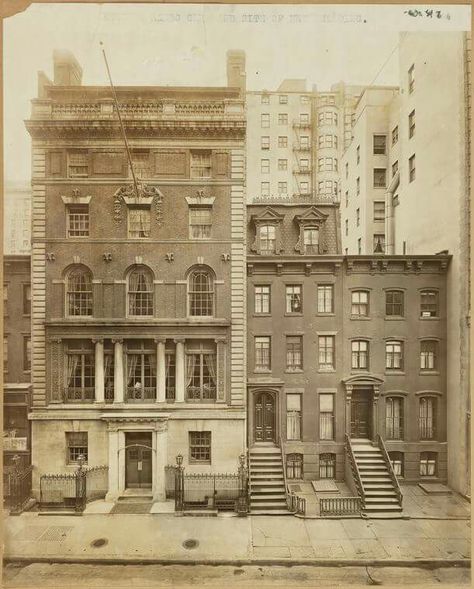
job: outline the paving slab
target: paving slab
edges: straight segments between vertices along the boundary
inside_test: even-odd
[[[252,518],[251,526],[252,530],[252,540],[253,546],[285,546],[289,547],[302,546],[310,546],[309,538],[306,531],[305,520],[297,518],[284,517],[284,524],[281,519],[276,516],[259,516]]]
[[[332,520],[317,519],[313,520],[306,520],[305,524],[308,535],[312,544],[322,539],[327,540],[327,539],[344,540],[348,539],[347,534],[342,524],[342,520]]]
[[[340,541],[336,540],[326,540],[326,541],[313,542],[313,548],[316,558],[339,559],[343,559],[347,558],[346,553]]]
[[[376,536],[371,523],[364,520],[353,519],[341,520],[342,526],[346,534],[349,539],[374,539]]]
[[[378,539],[355,539],[351,541],[352,547],[357,558],[374,559],[386,559],[390,557],[390,555]]]

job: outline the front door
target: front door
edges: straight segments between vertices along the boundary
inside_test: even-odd
[[[152,488],[152,459],[151,434],[126,434],[126,488]]]
[[[353,391],[351,402],[351,438],[370,438],[371,422],[371,397],[368,391]]]
[[[258,393],[255,398],[255,441],[271,442],[275,442],[275,400],[273,395],[269,393]]]

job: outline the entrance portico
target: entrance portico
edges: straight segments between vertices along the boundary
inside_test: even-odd
[[[165,467],[167,463],[168,428],[168,414],[163,414],[156,416],[145,416],[137,414],[128,413],[123,415],[103,414],[102,419],[108,423],[109,453],[109,479],[107,500],[114,501],[128,489],[149,487],[154,501],[165,501]]]
[[[360,438],[369,439],[375,442],[378,432],[378,403],[380,388],[384,381],[380,378],[371,374],[361,374],[342,379],[346,390],[346,411],[345,432],[351,438],[355,439]]]

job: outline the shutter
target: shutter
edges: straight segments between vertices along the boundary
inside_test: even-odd
[[[64,176],[63,169],[63,152],[59,151],[52,151],[48,153],[47,164],[47,176]]]
[[[213,176],[216,178],[227,178],[229,175],[229,156],[228,152],[213,152]]]

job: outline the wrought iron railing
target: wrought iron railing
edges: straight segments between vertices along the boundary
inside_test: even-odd
[[[95,391],[94,387],[85,387],[81,388],[75,387],[66,387],[64,391],[64,401],[67,402],[81,403],[94,401],[95,397]]]
[[[349,460],[351,470],[356,488],[359,495],[361,499],[362,508],[365,509],[365,493],[360,474],[354,454],[349,436],[345,433],[345,443],[346,455]]]
[[[290,492],[287,497],[287,503],[289,511],[299,514],[304,515],[306,514],[306,499],[300,496],[293,492]]]
[[[283,439],[280,435],[280,449],[282,462],[282,466],[284,482],[284,486],[286,498],[286,502],[287,506],[290,511],[294,511],[293,506],[291,495],[288,489],[285,457],[283,449]]]
[[[33,467],[30,464],[22,468],[13,467],[9,472],[4,472],[3,481],[4,485],[3,490],[4,501],[9,508],[11,513],[20,513],[28,502],[31,497],[31,488]]]
[[[388,473],[393,484],[394,488],[400,507],[402,506],[403,496],[399,485],[398,480],[394,472],[390,458],[387,451],[382,437],[377,433],[377,442],[382,454]]]
[[[108,486],[108,466],[85,467],[79,467],[75,472],[63,473],[44,474],[40,476],[40,508],[43,509],[65,507],[73,508],[79,512],[83,511],[87,502],[105,497]]]
[[[138,388],[134,387],[127,387],[127,402],[132,403],[144,403],[151,402],[155,401],[156,397],[156,387],[142,387]]]
[[[246,468],[241,468],[237,474],[229,473],[184,473],[183,466],[166,466],[165,471],[165,477],[166,497],[175,499],[175,511],[182,511],[188,509],[209,509],[236,510],[241,513],[248,511],[248,474]]]
[[[329,498],[319,498],[320,514],[322,516],[332,516],[355,515],[361,514],[362,508],[362,501],[360,497],[333,497]]]
[[[193,403],[199,403],[214,402],[216,399],[216,395],[217,391],[216,387],[202,387],[188,386],[186,389],[186,401]]]

